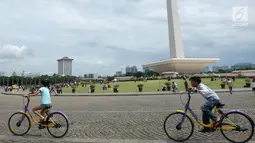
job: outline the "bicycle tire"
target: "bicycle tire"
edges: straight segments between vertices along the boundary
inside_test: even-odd
[[[254,123],[252,119],[247,115],[244,113],[236,111],[232,111],[234,112],[230,112],[225,115],[228,117],[228,115],[233,114],[238,114],[245,117],[250,123],[252,127],[251,130],[251,134],[246,140],[239,142],[234,141],[227,137],[226,134],[225,134],[223,129],[220,129],[221,132],[224,137],[229,141],[235,143],[245,143],[249,141],[253,136],[254,132]],[[221,124],[223,122],[224,118],[222,118],[221,120]]]
[[[68,119],[65,117],[65,115],[59,112],[53,112],[55,113],[50,113],[46,120],[46,124],[51,123],[49,121],[52,116],[56,114],[58,114],[62,116],[65,120],[67,124],[65,125],[67,125],[66,128],[67,128],[65,132],[63,132],[65,133],[59,136],[53,134],[50,130],[50,128],[53,128],[48,126],[47,125],[47,129],[50,134],[54,137],[57,138],[61,138],[67,134],[69,127]]]
[[[168,134],[166,124],[167,121],[170,117],[173,118],[173,116],[177,114],[181,114],[183,116],[186,114],[179,112],[175,112],[173,113],[172,113],[166,117],[166,118],[164,122],[164,130],[166,134],[170,139],[175,141],[178,142],[183,142],[187,140],[193,135],[194,129],[194,124],[190,117],[188,116],[187,115],[185,120],[187,120],[187,118],[191,125],[191,131],[188,137],[184,139],[179,140],[172,137]]]
[[[23,136],[24,135],[30,130],[31,126],[31,121],[27,114],[26,114],[22,112],[15,112],[17,113],[13,113],[10,117],[8,121],[8,127],[12,134],[16,135],[17,136]],[[11,120],[13,116],[17,115],[18,114],[22,114],[23,117],[24,115],[25,119],[26,117],[29,122],[28,129],[25,129],[27,130],[23,133],[19,133],[21,134],[15,132],[12,128],[10,124]]]

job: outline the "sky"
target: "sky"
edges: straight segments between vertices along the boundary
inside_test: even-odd
[[[39,72],[42,74],[57,73],[57,59],[67,56],[74,59],[73,64],[73,75],[83,75],[87,73],[94,73],[106,75],[111,75],[129,65],[136,65],[140,70],[142,64],[153,62],[169,58],[170,54],[168,39],[167,15],[166,0],[27,0],[23,1],[13,0],[0,0],[0,71],[10,74],[15,70],[19,75],[22,71],[35,72]],[[255,13],[251,10],[255,8],[255,0],[179,0],[180,17],[182,34],[185,53],[185,57],[196,57],[200,58],[204,57],[217,58],[221,59],[218,65],[232,64],[242,62],[251,62],[255,63],[255,42],[254,38],[255,26]],[[241,7],[243,6],[248,7],[248,25],[244,26],[233,26],[232,11],[232,7]]]

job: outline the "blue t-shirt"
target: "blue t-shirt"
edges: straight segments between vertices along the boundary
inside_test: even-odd
[[[41,94],[41,104],[51,104],[51,100],[50,93],[49,89],[45,87],[41,87],[39,90]]]

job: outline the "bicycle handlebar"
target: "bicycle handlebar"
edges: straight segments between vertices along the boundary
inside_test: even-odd
[[[30,96],[28,95],[29,96],[25,96],[23,97],[27,99],[27,107],[29,105],[30,101]],[[24,100],[23,99],[23,101],[24,101]]]
[[[189,98],[187,103],[189,103],[191,98],[191,92],[196,92],[198,91],[193,91],[192,88],[189,88],[188,91],[188,96]]]

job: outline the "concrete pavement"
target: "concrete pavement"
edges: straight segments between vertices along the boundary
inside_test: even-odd
[[[128,140],[118,139],[90,139],[72,138],[65,138],[61,139],[47,139],[47,142],[62,143],[178,143],[171,140],[144,140],[132,139]],[[29,143],[45,143],[45,139],[43,138],[22,137],[14,137],[16,138],[2,135],[0,135],[0,142],[3,141],[4,141],[4,143],[24,142]],[[228,141],[224,140],[189,140],[185,142],[188,143],[229,143]],[[251,141],[248,143],[255,143],[255,141]]]
[[[166,116],[178,109],[183,109],[183,105],[180,100],[180,96],[170,96],[166,95],[150,96],[121,96],[115,97],[111,96],[107,97],[70,97],[52,97],[53,106],[53,110],[62,110],[67,114],[71,122],[69,131],[65,138],[61,139],[53,139],[46,130],[38,130],[36,126],[31,129],[28,134],[23,137],[18,137],[14,136],[9,132],[7,124],[9,116],[17,111],[22,110],[23,106],[23,98],[19,96],[2,95],[0,98],[0,143],[4,142],[5,143],[14,142],[25,143],[29,142],[33,143],[58,142],[68,143],[77,142],[114,142],[112,143],[119,142],[131,143],[140,142],[150,143],[157,142],[167,142],[172,143],[173,141],[169,141],[163,130],[163,122]],[[233,96],[227,93],[220,93],[219,95],[223,103],[225,103],[224,111],[232,109],[239,109],[250,115],[254,121],[255,115],[255,95],[251,92],[234,92]],[[228,142],[221,134],[219,130],[211,134],[202,134],[197,132],[199,128],[196,124],[194,135],[186,142],[190,143],[195,142]],[[200,107],[204,101],[200,95],[193,95],[191,101],[191,106],[197,114],[201,116]],[[39,97],[31,98],[31,107],[39,104]],[[251,141],[255,141],[254,137]]]

